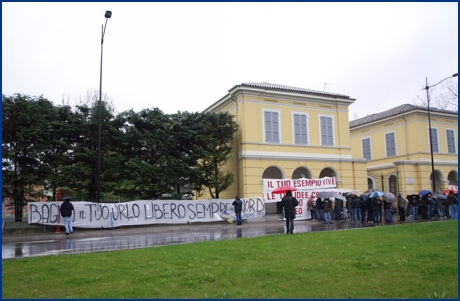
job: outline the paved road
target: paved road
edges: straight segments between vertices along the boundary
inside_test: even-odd
[[[281,234],[285,232],[285,220],[258,223],[244,223],[243,225],[206,223],[187,225],[160,225],[99,230],[86,230],[74,229],[74,233],[67,237],[64,233],[48,232],[44,233],[22,234],[3,234],[2,249],[2,259],[7,259],[62,254],[69,254],[142,248],[182,243],[243,238],[268,235]],[[328,224],[306,220],[296,221],[294,233],[321,231],[343,230],[375,227],[375,224],[350,224],[349,222]],[[422,220],[416,221],[408,220],[407,223],[426,222]],[[385,226],[400,224],[397,222],[384,225]]]

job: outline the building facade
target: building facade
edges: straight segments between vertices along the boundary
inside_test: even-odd
[[[370,115],[351,121],[349,126],[353,157],[367,159],[367,188],[376,188],[391,192],[406,195],[415,194],[424,189],[432,190],[434,177],[436,191],[441,191],[449,185],[458,185],[458,112],[430,108],[432,135],[434,175],[432,173],[429,126],[427,108],[409,104],[405,104],[377,114]]]
[[[213,112],[228,112],[234,115],[239,128],[235,136],[232,157],[226,167],[235,174],[235,182],[229,189],[221,194],[221,198],[234,198],[236,194],[242,197],[257,197],[263,195],[263,179],[294,179],[303,178],[316,179],[328,176],[337,178],[337,188],[345,188],[367,190],[367,177],[366,160],[361,156],[353,156],[349,127],[348,107],[356,100],[344,95],[267,83],[244,83],[235,86],[223,97],[205,110]]]

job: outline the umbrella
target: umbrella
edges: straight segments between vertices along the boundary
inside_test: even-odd
[[[412,195],[407,195],[407,199],[410,200],[415,199],[420,200],[420,196],[417,194],[410,194]]]
[[[369,198],[374,198],[382,196],[385,194],[383,191],[379,191],[377,190],[373,192],[372,191],[369,195]]]
[[[419,195],[423,196],[429,193],[431,194],[433,193],[429,190],[421,190],[419,193]]]
[[[434,194],[434,196],[432,197],[442,199],[447,199],[447,197],[445,195],[441,194]]]
[[[366,194],[360,194],[362,195],[358,196],[364,200],[367,200],[368,199],[368,195]]]
[[[335,199],[339,199],[345,201],[346,201],[346,198],[343,196],[337,193],[336,192],[333,196]]]
[[[73,196],[65,196],[60,199],[61,201],[74,199],[77,197]]]
[[[382,191],[374,188],[370,188],[372,189],[369,189],[363,193],[365,194],[369,194],[373,192],[380,191]]]
[[[296,188],[291,186],[285,185],[286,186],[281,186],[272,191],[272,194],[281,194],[285,193],[289,190],[291,191],[295,191],[298,189]]]
[[[383,200],[388,203],[394,203],[396,200],[396,198],[394,194],[388,192],[383,195]]]
[[[356,190],[350,190],[352,191],[348,192],[348,195],[356,195],[357,196],[362,194],[363,193]]]
[[[449,194],[450,191],[452,191],[455,193],[453,194],[458,194],[458,186],[453,185],[449,185],[443,192],[443,194]]]
[[[334,197],[334,196],[336,193],[332,191],[323,191],[317,194],[317,198],[329,198]]]

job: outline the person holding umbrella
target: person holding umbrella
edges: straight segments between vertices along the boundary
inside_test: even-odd
[[[415,195],[408,195],[407,198],[409,200],[410,208],[410,215],[413,216],[413,219],[416,220],[418,219],[418,208],[420,204],[420,197],[421,196],[413,194]]]
[[[356,195],[352,194],[351,196],[352,200],[352,204],[353,210],[352,208],[353,222],[356,223],[361,223],[362,221],[361,202],[362,202],[360,198]]]
[[[377,224],[381,223],[382,219],[381,212],[381,202],[380,198],[376,196],[377,197],[373,197],[371,202],[372,206],[373,214],[373,220],[374,224]]]
[[[317,197],[316,202],[317,216],[317,220],[321,222],[322,221],[324,221],[323,207],[323,203],[321,198],[319,197]]]
[[[388,202],[390,201],[385,200],[385,196],[383,196],[384,200],[383,202],[383,206],[385,217],[386,222],[393,222],[393,220],[391,212],[392,203]]]
[[[422,207],[424,203],[425,205],[426,215],[426,219],[430,220],[432,216],[431,215],[432,200],[431,193],[429,192],[422,196]]]
[[[405,210],[407,206],[408,202],[407,199],[404,198],[400,195],[402,194],[398,194],[397,202],[399,211],[399,220],[401,223],[405,223],[405,219],[406,215]]]
[[[322,203],[323,207],[324,218],[325,224],[332,224],[331,214],[332,208],[332,202],[329,198],[325,198]]]
[[[297,199],[293,196],[292,197],[292,192],[291,190],[287,190],[285,196],[283,197],[281,202],[284,209],[286,221],[286,234],[293,234],[294,227],[295,211],[295,207],[297,207],[299,203]]]

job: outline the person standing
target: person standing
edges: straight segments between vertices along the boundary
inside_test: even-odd
[[[438,218],[440,219],[444,219],[443,209],[444,205],[443,203],[443,199],[435,197],[435,202],[436,210],[438,214]]]
[[[353,221],[357,223],[359,222],[360,224],[362,221],[362,217],[361,206],[362,200],[356,194],[355,196],[354,194],[352,203],[353,205]]]
[[[379,222],[381,222],[381,202],[379,198],[375,197],[376,198],[372,198],[371,202],[372,204],[373,216],[373,220],[374,224],[379,224]],[[380,217],[380,221],[379,220]]]
[[[286,221],[286,234],[293,234],[294,226],[295,212],[296,214],[295,209],[298,205],[298,201],[294,196],[293,198],[291,189],[286,191],[286,196],[283,197],[281,203],[282,201],[282,206],[284,209]]]
[[[408,201],[399,194],[398,193],[397,203],[399,211],[399,220],[401,223],[405,223],[405,218],[406,216],[405,209],[407,205]]]
[[[338,221],[341,213],[342,213],[343,209],[343,200],[338,198],[335,198],[335,209],[336,221]]]
[[[420,204],[420,199],[419,195],[413,195],[409,196],[411,197],[409,201],[410,201],[411,211],[410,213],[414,220],[417,220],[418,218],[419,212],[418,208]]]
[[[324,220],[323,209],[323,203],[321,198],[317,198],[316,200],[317,216],[317,220],[320,221]]]
[[[432,194],[428,193],[422,196],[422,207],[424,203],[425,205],[425,218],[429,220],[431,219],[431,195]]]
[[[332,201],[328,198],[327,198],[323,200],[323,208],[325,224],[330,223],[328,224],[332,224],[331,216],[332,206]]]
[[[242,215],[241,217],[242,207],[243,203],[239,197],[240,196],[236,196],[236,197],[232,204],[234,206],[234,210],[236,215],[237,221],[237,225],[242,225]]]
[[[383,205],[385,217],[386,222],[393,222],[392,216],[391,213],[391,203],[389,203],[384,200],[383,203]]]
[[[373,223],[373,214],[372,203],[372,199],[368,197],[366,201],[367,217],[367,223]]]
[[[352,223],[353,219],[353,200],[352,195],[347,195],[346,198],[346,206],[349,218],[349,223]]]
[[[308,208],[308,210],[310,210],[311,217],[311,221],[316,221],[316,200],[313,200],[311,197],[307,204]]]
[[[73,199],[74,197],[67,196],[62,198],[63,202],[60,207],[60,211],[61,215],[63,218],[65,229],[65,233],[68,237],[68,235],[73,233],[72,220],[71,221],[72,212],[74,212],[74,207],[72,203],[71,204],[70,199]]]
[[[455,196],[453,191],[450,191],[447,197],[448,202],[449,206],[449,213],[451,217],[451,219],[455,220],[459,217],[457,217],[458,204],[458,200]]]

